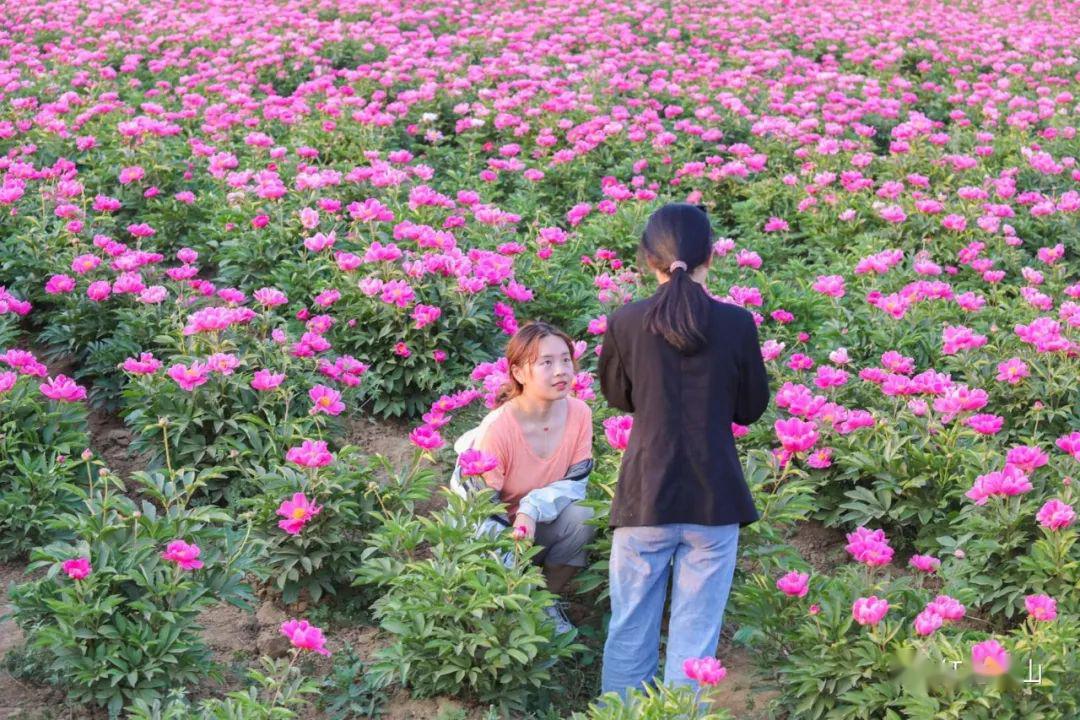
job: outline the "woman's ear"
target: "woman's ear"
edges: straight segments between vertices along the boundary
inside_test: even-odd
[[[514,380],[516,380],[520,385],[524,386],[526,377],[526,375],[522,367],[516,365],[510,366],[510,373]]]

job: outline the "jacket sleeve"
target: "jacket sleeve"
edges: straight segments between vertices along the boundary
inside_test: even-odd
[[[614,325],[609,318],[608,326],[603,339],[598,366],[598,371],[602,393],[610,406],[633,414],[634,410],[632,399],[632,386],[627,374],[620,351],[615,340]]]
[[[593,464],[591,458],[572,465],[563,478],[546,486],[531,491],[523,497],[518,506],[518,513],[527,515],[537,522],[551,522],[569,505],[585,498],[588,479]]]
[[[770,396],[770,391],[756,324],[751,315],[747,313],[748,328],[743,334],[743,341],[740,353],[738,391],[733,414],[734,421],[741,425],[748,425],[759,419],[767,408]]]

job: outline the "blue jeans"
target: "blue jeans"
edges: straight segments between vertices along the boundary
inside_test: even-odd
[[[616,691],[625,699],[628,690],[640,688],[657,676],[661,624],[670,574],[673,586],[664,679],[667,684],[691,684],[681,668],[685,659],[715,655],[725,607],[731,587],[736,561],[739,524],[712,526],[691,524],[672,524],[660,526],[622,527],[615,529],[609,568],[612,615],[605,644],[602,673],[602,693]]]

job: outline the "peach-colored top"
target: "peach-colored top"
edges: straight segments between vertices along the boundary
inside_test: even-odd
[[[516,514],[518,503],[529,491],[546,486],[563,478],[566,472],[573,464],[592,457],[592,413],[588,404],[576,398],[566,397],[568,402],[566,423],[559,444],[548,458],[539,457],[526,440],[520,425],[509,406],[503,406],[493,411],[486,420],[486,427],[476,444],[477,448],[495,457],[499,462],[498,468],[483,475],[486,484],[500,493],[501,500],[506,503],[511,518]]]

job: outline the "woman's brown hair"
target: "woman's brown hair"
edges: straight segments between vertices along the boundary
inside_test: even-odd
[[[523,393],[523,387],[513,375],[512,367],[523,367],[537,360],[539,340],[549,336],[557,337],[565,342],[570,352],[575,374],[578,370],[577,361],[574,357],[573,341],[565,332],[546,322],[540,321],[531,321],[520,328],[509,340],[506,350],[508,380],[499,391],[496,400],[497,407]]]

